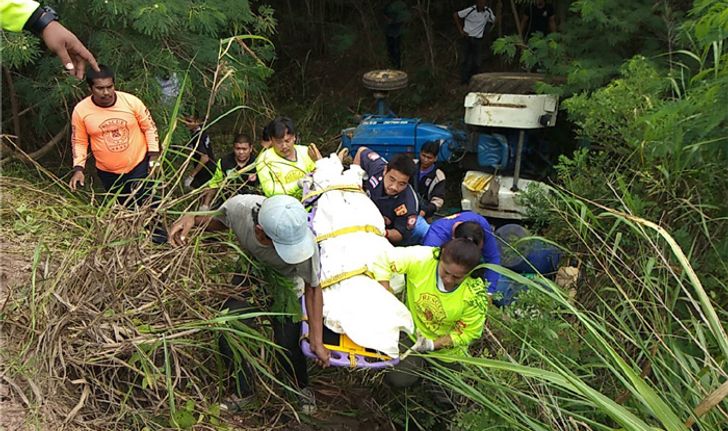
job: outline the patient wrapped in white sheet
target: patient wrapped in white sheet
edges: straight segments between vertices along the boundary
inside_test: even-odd
[[[414,330],[413,320],[406,306],[376,281],[362,272],[375,257],[392,246],[387,239],[373,231],[384,232],[384,221],[378,209],[365,193],[343,190],[331,190],[319,196],[315,204],[312,228],[317,237],[335,232],[339,234],[320,242],[321,268],[321,281],[343,279],[323,290],[323,308],[324,324],[335,333],[344,333],[354,342],[364,347],[374,349],[395,358],[399,355],[398,343],[400,330],[411,334]],[[316,162],[311,192],[337,186],[360,186],[364,173],[359,166],[355,165],[344,172],[341,162],[334,154]]]

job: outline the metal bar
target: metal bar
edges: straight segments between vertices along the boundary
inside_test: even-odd
[[[523,109],[528,108],[528,105],[522,104],[503,103],[493,102],[486,100],[485,103],[481,103],[481,106],[495,107],[510,108]]]
[[[374,95],[377,113],[377,115],[382,116],[386,115],[388,110],[387,98],[387,94],[384,92],[375,92]]]
[[[521,162],[523,145],[525,136],[525,130],[520,130],[516,151],[515,169],[514,170],[513,183],[510,191],[518,191],[518,182],[520,174]]]

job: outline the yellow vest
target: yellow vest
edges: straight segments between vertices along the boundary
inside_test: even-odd
[[[308,150],[306,146],[295,145],[296,161],[290,161],[278,155],[273,148],[269,148],[261,153],[256,162],[256,169],[258,178],[262,189],[266,197],[282,194],[290,195],[300,200],[302,197],[302,191],[298,183],[299,180],[309,173],[313,171],[315,167],[315,163],[308,155]]]

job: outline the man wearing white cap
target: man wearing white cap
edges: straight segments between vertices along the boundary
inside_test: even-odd
[[[206,226],[207,231],[230,229],[234,232],[243,251],[287,278],[303,280],[306,305],[310,327],[309,341],[320,365],[328,366],[329,352],[323,345],[322,334],[322,310],[323,300],[319,282],[320,261],[318,247],[307,222],[308,213],[297,199],[287,195],[276,195],[269,198],[256,195],[237,195],[225,201],[214,216],[186,215],[177,220],[171,228],[169,236],[172,244],[178,246],[184,244],[192,227],[196,225]],[[304,397],[304,408],[314,408],[312,392],[307,389],[308,379],[305,358],[299,347],[301,324],[289,318],[272,320],[276,343],[285,348],[287,360],[282,361],[286,370],[294,379]],[[249,386],[252,381],[249,375],[238,375],[238,392],[245,396],[253,392]],[[247,302],[231,298],[223,306],[231,311],[251,307]],[[220,342],[224,355],[230,357],[227,342]]]

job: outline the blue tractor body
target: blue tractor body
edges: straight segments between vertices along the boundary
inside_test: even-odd
[[[362,146],[372,149],[386,158],[390,158],[396,154],[405,153],[417,158],[423,145],[429,141],[439,141],[441,150],[439,156],[439,161],[448,161],[452,153],[463,147],[466,140],[466,135],[464,131],[454,130],[438,125],[424,122],[417,118],[402,118],[386,115],[370,115],[365,117],[357,127],[343,129],[342,134],[342,146],[348,149],[352,155]]]
[[[447,163],[461,158],[466,153],[475,154],[478,166],[483,169],[491,169],[506,170],[512,167],[517,135],[511,131],[505,130],[501,133],[486,133],[482,131],[472,134],[470,140],[466,131],[425,122],[418,118],[403,118],[390,115],[368,115],[356,126],[342,130],[342,147],[347,148],[352,155],[361,147],[367,147],[388,159],[399,153],[405,153],[417,158],[422,147],[427,141],[437,141],[441,144],[437,161]]]

